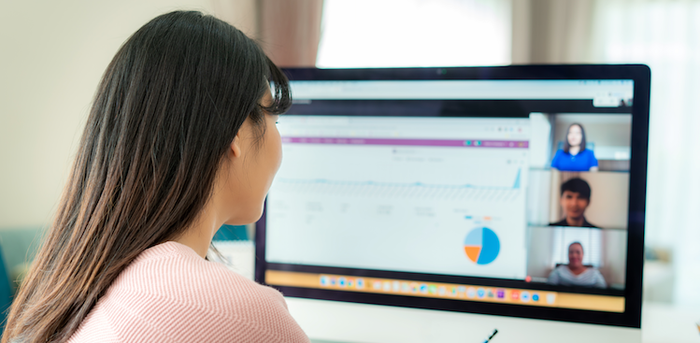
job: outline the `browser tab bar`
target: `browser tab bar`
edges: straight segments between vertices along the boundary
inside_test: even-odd
[[[544,99],[592,100],[599,98],[600,106],[611,106],[613,96],[622,99],[631,99],[633,92],[633,83],[629,80],[602,80],[595,82],[591,80],[441,80],[423,81],[419,80],[403,81],[319,81],[294,81],[290,83],[295,101],[312,100],[339,100],[362,99],[392,100],[405,99],[415,100],[426,99],[451,99],[456,100],[465,99]],[[600,94],[611,94],[606,97]]]

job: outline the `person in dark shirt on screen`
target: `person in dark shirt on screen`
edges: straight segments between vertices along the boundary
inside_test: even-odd
[[[550,226],[566,226],[579,227],[598,228],[586,220],[584,215],[587,208],[590,204],[591,188],[587,182],[579,178],[573,178],[563,183],[561,187],[560,203],[564,213],[564,217],[561,221],[554,223],[550,223]]]

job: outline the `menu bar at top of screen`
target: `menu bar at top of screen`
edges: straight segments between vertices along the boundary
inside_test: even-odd
[[[467,139],[486,140],[529,140],[530,123],[528,119],[496,118],[429,118],[395,117],[390,118],[370,117],[324,116],[285,115],[279,118],[278,129],[283,138],[299,137],[316,138],[346,138],[351,139],[358,138],[381,139],[389,138],[394,139],[422,139],[463,140]],[[305,143],[301,142],[284,141],[286,143]]]
[[[293,96],[295,100],[337,100],[360,99],[450,99],[454,100],[483,99],[588,99],[593,100],[596,106],[607,107],[615,107],[622,103],[631,100],[633,96],[633,80],[438,80],[416,81],[328,81],[290,81]]]

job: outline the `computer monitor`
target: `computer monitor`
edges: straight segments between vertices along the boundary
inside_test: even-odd
[[[592,65],[584,66],[522,66],[457,68],[363,69],[287,69],[295,104],[278,122],[285,158],[267,197],[265,211],[256,228],[256,280],[280,289],[287,296],[291,311],[311,338],[356,342],[409,342],[444,341],[477,342],[498,328],[500,341],[635,341],[640,339],[644,220],[645,214],[650,70],[644,65]]]

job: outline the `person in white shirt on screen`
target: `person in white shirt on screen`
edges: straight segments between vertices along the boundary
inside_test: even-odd
[[[556,285],[573,286],[580,286],[602,288],[607,288],[606,283],[601,273],[595,268],[586,267],[582,262],[584,253],[582,245],[578,242],[569,244],[568,253],[569,264],[560,266],[554,269],[549,275],[547,283]]]

